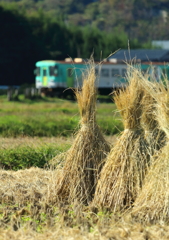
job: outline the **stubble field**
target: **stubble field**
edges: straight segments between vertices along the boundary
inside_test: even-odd
[[[56,169],[57,161],[51,162],[54,157],[64,153],[70,148],[78,130],[79,115],[78,108],[76,103],[55,99],[45,99],[36,101],[8,102],[1,96],[0,103],[0,182],[0,239],[33,239],[96,239],[100,240],[115,239],[169,239],[169,227],[162,222],[155,225],[152,224],[146,225],[134,220],[127,212],[122,215],[117,213],[115,214],[104,211],[96,212],[94,208],[85,205],[75,204],[71,206],[64,203],[58,204],[56,190],[56,180],[58,172]],[[112,145],[115,143],[117,136],[123,129],[120,118],[113,103],[97,103],[98,112],[97,116],[98,122],[104,134],[107,141]]]

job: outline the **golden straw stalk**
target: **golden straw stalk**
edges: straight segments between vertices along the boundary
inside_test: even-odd
[[[76,136],[71,148],[67,152],[62,175],[58,180],[57,189],[57,193],[58,197],[61,201],[65,200],[71,203],[77,200],[84,203],[89,203],[93,198],[94,193],[98,178],[99,173],[103,164],[103,160],[106,158],[107,154],[110,150],[110,148],[108,144],[105,140],[96,122],[96,104],[97,92],[96,83],[95,66],[93,62],[91,62],[87,73],[83,81],[83,85],[81,90],[76,90],[76,95],[81,117],[80,125],[81,127]]]
[[[93,204],[99,208],[107,208],[112,211],[116,211],[124,209],[130,207],[137,196],[140,190],[149,163],[147,158],[148,152],[147,147],[147,143],[144,137],[144,132],[141,126],[140,121],[142,114],[142,102],[144,94],[144,91],[140,83],[140,78],[138,73],[138,69],[129,67],[127,76],[129,84],[127,88],[122,90],[115,95],[114,99],[117,107],[121,114],[125,128],[116,144],[112,149],[101,172],[100,178],[97,186]]]

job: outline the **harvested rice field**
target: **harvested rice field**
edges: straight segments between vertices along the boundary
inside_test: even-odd
[[[169,239],[169,130],[169,80],[164,76],[162,81],[157,81],[147,73],[142,73],[139,67],[129,66],[127,75],[128,85],[114,94],[114,104],[97,103],[97,97],[96,78],[92,59],[88,70],[83,77],[83,88],[75,92],[77,103],[67,103],[60,102],[58,106],[59,113],[55,111],[57,101],[45,103],[45,107],[50,106],[50,111],[46,111],[54,123],[54,116],[62,123],[62,118],[67,119],[62,125],[68,126],[75,117],[74,127],[66,129],[66,134],[62,134],[64,127],[56,135],[53,131],[57,129],[51,125],[52,130],[48,136],[48,128],[33,132],[29,136],[30,124],[23,128],[23,122],[14,121],[19,130],[13,129],[9,131],[5,124],[1,129],[0,148],[0,239],[32,239],[69,239],[120,240],[124,239],[133,240],[140,240]],[[16,120],[20,110],[25,119],[29,116],[36,116],[36,107],[40,117],[43,115],[43,106],[33,103],[33,107],[25,105],[25,110],[21,108],[20,103],[16,104],[18,111],[12,110],[11,103],[7,104],[1,100],[2,118],[6,116],[9,126],[13,123],[9,115],[13,114],[12,120]],[[44,116],[39,118],[39,125],[43,126]],[[37,123],[32,119],[34,130]],[[119,129],[113,133],[110,128]],[[111,118],[112,123],[107,125]],[[110,130],[105,131],[109,125]],[[72,112],[70,106],[74,106]],[[105,115],[110,111],[110,115]],[[4,133],[9,133],[4,137]]]
[[[126,239],[138,240],[149,239],[169,239],[169,227],[162,222],[155,224],[149,224],[145,225],[135,221],[128,215],[124,216],[119,214],[115,215],[102,212],[94,213],[88,206],[78,205],[71,206],[69,205],[56,204],[56,197],[55,193],[56,183],[56,170],[33,168],[29,169],[16,171],[8,171],[0,170],[0,179],[1,183],[0,188],[0,239],[4,240],[12,239],[17,240],[30,239],[28,240],[45,239],[53,240],[56,239],[71,239],[69,240],[78,239],[104,240],[115,239],[119,240]]]

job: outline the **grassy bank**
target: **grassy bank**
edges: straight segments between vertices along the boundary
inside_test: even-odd
[[[71,139],[59,138],[31,138],[25,137],[27,138],[0,138],[0,168],[8,170],[16,170],[29,168],[34,166],[35,167],[43,168],[44,167],[49,167],[49,160],[61,153],[66,151],[70,146],[70,143]]]
[[[78,128],[79,114],[76,102],[72,102],[64,100],[47,98],[39,100],[24,100],[17,102],[7,102],[5,98],[1,96],[0,101],[0,136],[5,137],[30,136],[48,137],[57,136],[69,136],[73,134]],[[98,122],[103,132],[107,135],[112,135],[118,133],[123,129],[122,123],[119,119],[119,115],[115,113],[115,105],[112,103],[98,103],[98,112],[97,116]]]
[[[46,137],[41,138],[37,137],[20,137],[16,138],[0,138],[0,169],[9,170],[15,170],[24,169],[32,167],[47,168],[54,165],[48,164],[50,160],[58,155],[67,151],[70,147],[74,138],[75,137],[54,137],[50,138]],[[106,136],[106,140],[113,145],[116,140],[116,136]]]

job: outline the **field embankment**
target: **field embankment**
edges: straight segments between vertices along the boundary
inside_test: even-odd
[[[79,117],[78,107],[76,102],[72,102],[64,100],[56,99],[47,99],[35,101],[31,100],[26,100],[15,102],[7,102],[5,98],[1,96],[0,101],[0,136],[5,137],[9,137],[28,136],[32,137],[36,136],[41,137],[66,136],[70,136],[78,129]],[[119,120],[119,115],[115,111],[115,105],[112,103],[97,103],[98,113],[97,117],[99,125],[104,133],[107,135],[111,135],[119,133],[123,128],[122,124]]]
[[[55,156],[67,150],[70,146],[75,136],[75,132],[79,129],[79,115],[77,103],[75,102],[52,98],[48,98],[37,100],[24,100],[13,102],[8,102],[5,97],[1,96],[0,101],[0,167],[9,170],[15,170],[28,168],[32,166],[43,167],[49,164],[47,162]],[[119,114],[116,111],[115,105],[112,103],[97,103],[98,112],[98,116],[97,116],[99,124],[107,139],[111,142],[116,138],[115,135],[123,129]]]

